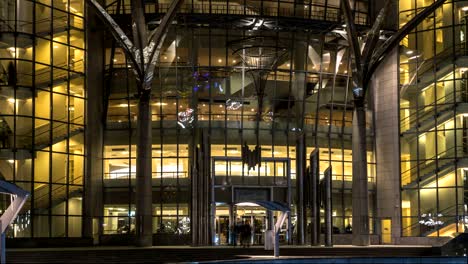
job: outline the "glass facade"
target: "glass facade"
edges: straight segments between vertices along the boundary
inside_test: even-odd
[[[153,234],[164,244],[190,244],[195,199],[198,181],[197,166],[204,160],[209,181],[207,189],[209,200],[203,202],[207,208],[213,244],[229,244],[229,227],[237,221],[249,221],[254,224],[252,242],[260,244],[273,216],[259,206],[245,203],[253,198],[284,202],[291,205],[292,212],[281,235],[281,242],[297,241],[299,220],[298,180],[309,163],[309,154],[318,148],[321,179],[328,166],[332,169],[332,194],[333,234],[352,233],[352,117],[354,104],[352,92],[351,63],[339,0],[277,1],[185,1],[181,6],[163,44],[153,83],[151,100],[152,130],[152,194]],[[137,83],[130,61],[108,31],[102,31],[103,85],[104,97],[92,101],[104,104],[102,149],[97,156],[102,157],[102,174],[85,176],[85,150],[86,106],[86,73],[96,69],[85,69],[86,35],[85,0],[3,0],[0,4],[0,176],[31,192],[31,196],[7,235],[14,238],[84,237],[82,204],[85,179],[99,178],[98,191],[102,193],[98,218],[99,234],[105,236],[134,235],[136,228],[136,135],[138,111]],[[400,173],[395,173],[401,184],[401,212],[401,233],[402,237],[451,236],[464,231],[467,220],[466,197],[468,162],[468,78],[467,45],[468,1],[448,1],[400,42],[399,54],[399,105],[392,110],[399,111],[400,153]],[[377,218],[378,204],[376,169],[373,96],[371,91],[367,99],[367,148],[370,233],[380,235],[382,219]],[[126,33],[130,31],[131,0],[108,1],[104,6]],[[434,0],[399,1],[399,22],[400,28]],[[370,25],[370,1],[354,0],[351,4],[359,31],[364,34]],[[171,0],[145,1],[149,29],[153,29],[167,10]],[[258,165],[248,167],[243,160],[245,149],[254,150],[257,145],[260,152]],[[305,237],[309,238],[311,217],[304,222]],[[261,61],[269,51],[275,60]],[[201,148],[205,156],[199,158]]]
[[[466,136],[468,110],[467,105],[467,64],[464,59],[467,54],[466,43],[466,30],[468,1],[447,1],[444,5],[436,10],[433,15],[427,18],[400,43],[400,89],[401,177],[402,236],[452,236],[465,231],[465,222],[467,198],[466,159],[467,155]],[[400,25],[402,26],[418,12],[422,7],[430,5],[433,1],[421,1],[400,1]]]
[[[282,193],[288,187],[287,180],[290,176],[293,214],[290,220],[292,225],[296,225],[296,197],[297,149],[302,146],[307,156],[317,147],[320,152],[320,173],[331,165],[333,173],[333,224],[335,233],[346,233],[346,226],[352,226],[351,184],[352,178],[351,128],[353,106],[351,88],[349,54],[346,46],[335,41],[335,32],[317,33],[282,30],[272,31],[269,22],[256,26],[245,22],[244,17],[264,16],[281,23],[289,17],[300,17],[306,21],[315,19],[328,20],[336,24],[343,24],[339,16],[332,19],[327,17],[339,12],[339,1],[306,1],[300,5],[291,1],[232,1],[212,3],[208,1],[186,1],[179,12],[187,14],[187,19],[171,27],[163,47],[152,90],[152,129],[153,233],[158,234],[184,235],[192,232],[187,226],[190,220],[191,189],[193,150],[200,143],[197,138],[201,132],[209,134],[210,172],[214,180],[214,195],[216,243],[227,243],[225,219],[229,218],[229,207],[236,203],[236,191],[248,188],[270,188],[278,200],[286,199]],[[106,65],[108,80],[108,102],[104,154],[104,234],[134,233],[136,157],[137,88],[131,64],[119,47],[112,48],[110,42],[106,49]],[[269,40],[268,46],[285,53],[275,67],[269,70],[264,82],[264,95],[260,98],[258,91],[258,81],[252,71],[258,70],[245,57],[245,51],[240,51],[231,44],[258,37]],[[370,212],[374,215],[375,177],[375,160],[373,152],[372,114],[369,108],[368,119],[368,144]],[[242,148],[246,143],[252,150],[257,143],[257,132],[262,156],[261,165],[249,170],[241,161]],[[367,22],[367,1],[354,1],[357,15],[363,25]],[[163,0],[157,4],[147,3],[146,12],[165,12],[167,5]],[[120,10],[115,3],[108,7],[110,14],[130,13],[126,0]],[[227,24],[212,23],[230,14],[242,15]],[[200,23],[199,13],[207,13],[214,21]],[[302,134],[305,138],[305,146],[296,142]],[[246,217],[246,213],[237,207],[238,217]],[[250,212],[266,212],[250,208]]]
[[[34,1],[17,1],[5,0],[0,3],[0,163],[0,173],[1,177],[16,184],[31,193],[31,197],[8,232],[9,237],[81,237],[82,200],[84,165],[84,141],[83,134],[85,127],[85,72],[84,1],[80,0],[52,1],[48,0]]]

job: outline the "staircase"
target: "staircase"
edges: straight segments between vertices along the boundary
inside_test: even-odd
[[[68,64],[64,63],[58,65],[54,65],[54,67],[46,67],[41,69],[37,69],[34,74],[34,84],[36,88],[44,88],[58,85],[82,76],[81,72],[85,71],[84,70],[84,60],[76,60],[78,61],[73,61]],[[33,78],[32,71],[27,72],[17,72],[17,76],[18,84],[29,86],[33,86]]]
[[[428,130],[434,126],[436,119],[438,124],[441,124],[449,120],[455,115],[453,113],[456,109],[456,114],[468,112],[468,91],[459,89],[455,93],[451,92],[443,97],[437,99],[437,101],[423,107],[412,113],[400,121],[400,127],[402,135],[409,138],[415,137],[417,131],[424,131]]]
[[[83,116],[80,116],[70,120],[70,130],[68,133],[68,123],[58,123],[54,122],[53,125],[52,131],[50,131],[49,123],[44,126],[49,130],[41,132],[35,134],[35,146],[34,144],[35,149],[42,149],[50,145],[52,145],[83,132],[84,132],[84,128],[81,126],[77,126],[73,124],[83,124]],[[52,139],[50,142],[50,132],[52,132]]]
[[[83,124],[83,115],[69,120],[71,121],[68,124],[68,120],[61,120],[61,122],[52,122],[52,130],[50,127],[50,123],[47,123],[41,126],[34,128],[35,133],[34,138],[34,144],[33,146],[31,138],[32,132],[28,132],[23,135],[17,135],[16,147],[26,149],[43,149],[47,147],[55,144],[68,138],[70,138],[80,133],[84,132],[84,127],[76,124]],[[68,125],[70,125],[70,129],[68,132]]]
[[[38,213],[47,213],[47,209],[48,210],[69,199],[75,197],[81,197],[83,190],[82,184],[83,178],[81,174],[80,176],[76,177],[70,177],[68,189],[64,184],[67,180],[66,176],[55,181],[55,182],[63,184],[44,184],[34,189],[33,200],[34,198],[34,210]],[[50,196],[50,202],[48,201]]]
[[[405,236],[415,236],[415,231],[418,236],[437,236],[438,230],[441,230],[452,225],[458,224],[459,220],[456,216],[462,211],[464,210],[464,205],[457,205],[455,204],[439,211],[435,214],[442,214],[441,218],[434,217],[436,218],[434,219],[443,221],[443,225],[433,226],[427,226],[417,222],[407,227],[403,228],[402,233]],[[463,232],[462,230],[458,232]]]
[[[405,99],[408,99],[416,93],[421,91],[417,89],[422,89],[433,83],[435,79],[440,79],[453,71],[453,67],[454,63],[458,67],[464,67],[468,66],[468,47],[466,42],[462,42],[451,47],[447,47],[446,49],[432,57],[420,62],[418,68],[414,71],[409,83],[403,85],[400,92],[400,96]],[[434,65],[436,71],[434,74]]]
[[[464,162],[468,161],[468,158],[459,159],[465,155],[463,155],[466,148],[463,144],[462,146],[453,147],[446,150],[440,153],[435,156],[428,159],[420,162],[406,171],[402,172],[402,176],[401,180],[403,188],[418,188],[418,181],[420,186],[424,185],[429,183],[435,179],[436,174],[441,177],[453,171],[458,162]],[[418,175],[418,169],[419,171],[419,178]]]

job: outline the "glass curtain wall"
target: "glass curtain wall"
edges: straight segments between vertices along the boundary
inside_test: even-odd
[[[339,22],[341,21],[340,0],[305,0],[300,2],[292,0],[244,0],[226,1],[198,0],[192,1],[186,0],[180,8],[180,13],[201,14],[229,15],[256,16],[263,16],[289,18],[293,17],[305,19]],[[364,25],[368,24],[368,0],[354,0],[350,3],[353,10],[357,24]],[[161,0],[156,2],[145,2],[145,13],[165,13],[170,5],[170,0]],[[115,5],[109,6],[107,9],[110,14],[131,14],[131,0],[122,0],[119,8]],[[109,3],[113,1],[106,1]]]
[[[247,143],[251,150],[255,147],[258,132],[262,158],[290,160],[294,205],[298,138],[304,134],[307,165],[309,154],[316,148],[320,148],[320,172],[332,165],[333,177],[333,203],[334,233],[346,233],[347,225],[352,226],[351,184],[352,178],[352,162],[351,143],[353,103],[350,84],[349,55],[346,47],[336,40],[341,37],[333,31],[325,34],[269,30],[266,25],[255,29],[237,25],[193,24],[186,22],[172,26],[163,46],[152,94],[153,148],[153,233],[188,234],[190,197],[190,149],[199,143],[200,132],[208,133],[211,158],[241,158],[242,146]],[[136,167],[136,140],[135,136],[137,115],[136,83],[129,61],[118,47],[113,49],[109,43],[106,53],[106,67],[108,71],[108,100],[104,154],[105,224],[105,234],[122,234],[134,232],[134,186]],[[269,73],[265,81],[265,91],[261,107],[255,83],[249,72],[253,67],[232,46],[233,41],[260,36],[272,40],[272,45],[286,54]],[[229,176],[236,182],[243,182],[241,177],[270,176],[281,167],[267,164],[250,171],[238,161],[214,163],[217,175]],[[368,122],[368,145],[370,210],[373,216],[374,204],[375,160],[373,154],[372,117],[369,113]],[[231,11],[231,5],[247,10],[242,1],[231,1],[227,3],[216,2]],[[286,5],[298,8],[293,2],[279,1],[257,1],[266,5]],[[196,1],[191,12],[213,11],[202,9],[201,1]],[[320,0],[301,5],[302,11],[308,10]],[[364,15],[367,11],[367,2],[355,1],[362,9]],[[328,1],[330,8],[339,8],[339,1]],[[259,186],[267,186],[266,182],[259,181]],[[109,9],[118,12],[113,4]],[[260,120],[256,120],[260,109]],[[323,0],[322,7],[327,5]]]
[[[466,30],[468,1],[448,1],[427,18],[400,43],[400,122],[401,142],[402,236],[452,236],[465,231],[466,201],[466,177],[467,157],[466,135],[468,110],[467,105],[467,64],[464,59],[467,54],[466,43]],[[434,1],[400,1],[400,25],[402,26],[422,8],[431,4]]]
[[[83,140],[85,99],[84,74],[85,39],[84,34],[84,4],[82,0],[49,1],[5,0],[0,2],[0,171],[0,176],[30,192],[31,196],[7,235],[11,237],[81,237],[81,203],[83,184],[84,154]]]

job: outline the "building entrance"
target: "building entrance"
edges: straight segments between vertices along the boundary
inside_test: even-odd
[[[250,225],[251,232],[248,237],[250,245],[260,245],[264,243],[264,233],[268,226],[267,210],[264,208],[255,204],[241,203],[242,204],[231,206],[234,208],[231,210],[229,205],[218,205],[216,208],[216,214],[215,221],[216,226],[215,245],[241,245],[241,232],[246,225]],[[232,215],[228,215],[230,211]]]
[[[263,245],[265,230],[272,229],[277,213],[268,212],[265,208],[254,203],[251,201],[274,201],[289,205],[291,204],[291,190],[290,163],[290,159],[263,159],[261,167],[257,167],[254,171],[248,171],[247,166],[243,167],[241,158],[223,157],[214,157],[212,163],[212,173],[213,177],[212,194],[212,240],[214,245],[241,245],[241,236],[242,230],[245,230],[246,225],[250,226],[249,245]],[[280,241],[288,243],[292,240],[291,234],[292,228],[291,217],[289,216],[285,223],[283,230],[280,236]]]
[[[263,207],[253,203],[247,202],[244,202],[233,205],[219,204],[216,206],[215,227],[215,245],[234,245],[239,246],[243,245],[242,240],[246,234],[241,234],[248,224],[251,233],[247,235],[249,245],[264,245],[265,241],[265,232],[268,230],[272,230],[279,216],[279,212],[269,212]],[[282,226],[279,237],[281,243],[288,243],[288,228],[289,224],[287,220],[283,226]]]

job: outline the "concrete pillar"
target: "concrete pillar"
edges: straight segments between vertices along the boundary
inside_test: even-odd
[[[85,160],[83,204],[83,237],[91,238],[94,235],[98,235],[102,234],[103,196],[102,198],[103,188],[102,184],[103,170],[102,160],[104,121],[105,120],[103,107],[104,87],[104,35],[104,29],[100,20],[95,14],[93,9],[87,4],[87,23],[86,27],[87,37],[86,47],[87,51],[86,64],[87,71],[86,82],[86,90],[87,98],[86,111],[85,150],[86,156]],[[95,224],[93,229],[93,219]]]
[[[358,246],[366,246],[370,244],[369,229],[368,191],[367,172],[366,133],[366,113],[363,100],[360,102],[355,102],[353,114],[352,151],[353,174],[352,187],[352,207],[353,211],[352,218],[353,225],[352,226],[353,233],[352,244]]]
[[[400,187],[400,146],[399,142],[400,138],[398,129],[399,123],[398,60],[398,49],[394,49],[386,58],[379,67],[374,75],[371,83],[373,96],[375,131],[375,152],[377,164],[376,167],[376,220],[379,226],[381,219],[392,219],[392,224],[391,232],[392,234],[392,243],[396,243],[400,236],[401,226]],[[376,233],[380,234],[381,229],[376,227]]]
[[[138,104],[137,144],[136,179],[136,246],[152,246],[152,165],[152,128],[150,91],[141,93]]]

